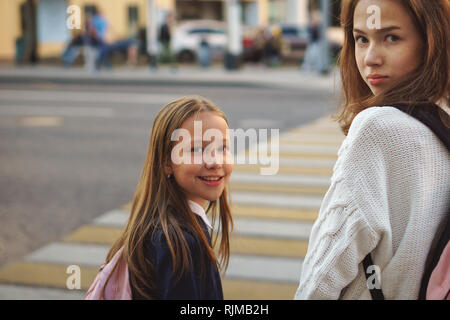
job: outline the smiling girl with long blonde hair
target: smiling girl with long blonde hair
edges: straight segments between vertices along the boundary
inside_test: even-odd
[[[136,189],[127,226],[122,234],[112,247],[107,256],[107,263],[122,247],[129,271],[129,280],[133,299],[223,299],[221,281],[217,267],[227,268],[229,256],[229,233],[232,227],[232,220],[226,187],[232,171],[233,164],[225,161],[174,163],[171,150],[181,141],[173,141],[173,133],[178,129],[186,130],[194,137],[194,121],[200,121],[204,130],[213,129],[217,130],[226,138],[228,126],[225,114],[211,102],[201,96],[190,96],[178,99],[165,106],[158,114],[154,122],[144,166],[141,177]],[[191,160],[198,155],[202,156],[202,150],[211,143],[202,140],[199,148],[193,145],[183,149],[187,154],[187,158]],[[229,147],[225,141],[214,141],[219,144],[212,154],[224,160],[230,151]],[[214,244],[219,238],[218,257],[214,250]],[[218,230],[213,231],[215,219],[219,219]],[[212,214],[212,224],[208,219],[207,214]],[[211,240],[212,232],[216,236]]]

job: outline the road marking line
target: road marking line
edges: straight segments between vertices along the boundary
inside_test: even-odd
[[[307,247],[307,242],[294,239],[268,238],[264,236],[257,237],[256,235],[262,233],[258,230],[254,236],[244,236],[237,234],[232,234],[230,241],[231,254],[243,254],[269,256],[287,257],[296,258],[305,258]],[[83,226],[64,238],[63,241],[68,243],[89,244],[97,244],[112,245],[119,237],[122,231],[120,228],[109,228],[93,226]]]
[[[325,156],[334,155],[338,153],[339,147],[337,146],[325,146],[309,145],[287,144],[280,144],[279,149],[280,153],[311,154],[317,154],[321,156]],[[269,152],[271,151],[271,145],[269,144],[266,145],[262,143],[256,145],[249,148],[249,153],[257,152],[263,148]]]
[[[128,221],[128,218],[130,213],[128,211],[122,210],[114,210],[107,212],[93,220],[92,224],[102,226],[118,227],[121,228],[125,227]]]
[[[100,267],[104,262],[108,253],[110,246],[105,245],[69,243],[54,242],[56,243],[51,243],[33,252],[25,257],[25,261],[30,262],[50,263],[66,265],[72,265],[96,267]]]
[[[304,194],[319,195],[324,196],[328,188],[326,187],[306,187],[278,186],[274,186],[251,184],[232,184],[230,188],[232,192],[244,191],[253,192],[269,193],[271,194],[275,193],[284,194]]]
[[[41,287],[58,288],[66,289],[69,294],[74,291],[67,289],[66,282],[70,274],[66,273],[68,265],[54,264],[44,263],[18,262],[5,267],[0,270],[0,282],[12,284],[18,284]],[[81,275],[80,279],[81,289],[87,291],[98,272],[98,268],[90,267],[80,266]]]
[[[0,300],[84,300],[86,293],[81,290],[70,290],[49,288],[39,287],[35,287],[19,285],[11,285],[0,284]]]
[[[232,278],[241,278],[246,279],[268,281],[298,283],[302,266],[303,260],[297,258],[273,257],[251,256],[235,254],[230,256],[230,262],[225,276]]]
[[[79,228],[62,239],[63,242],[70,242],[92,244],[96,244],[111,245],[119,238],[123,231],[123,228],[111,227],[107,227],[91,225],[86,225]]]
[[[267,206],[281,208],[291,208],[315,210],[319,209],[322,202],[323,197],[321,196],[311,195],[307,196],[303,195],[287,195],[271,194],[269,198],[265,193],[240,192],[231,192],[231,199],[232,203],[243,205]]]
[[[283,257],[303,259],[306,255],[308,244],[307,242],[303,241],[280,239],[255,238],[236,236],[231,237],[230,245],[231,255],[233,256],[237,254],[276,257]]]
[[[288,175],[284,174],[270,175],[261,175],[252,173],[240,172],[236,172],[231,175],[230,184],[256,184],[260,185],[263,184],[268,187],[285,186],[291,186],[316,187],[321,187],[328,188],[331,182],[330,177],[319,176],[311,175]]]
[[[299,209],[281,208],[262,206],[256,205],[241,205],[235,203],[231,205],[231,212],[234,217],[251,217],[263,219],[271,219],[292,220],[309,221],[314,222],[317,218],[318,214],[318,210]],[[122,206],[123,214],[127,214],[131,209],[131,202]],[[97,218],[100,219],[101,217]]]
[[[252,218],[238,217],[240,218],[235,219],[235,230],[233,233],[239,236],[260,237],[271,239],[280,239],[303,240],[308,240],[310,235],[313,224],[312,222],[298,221],[292,220],[290,221],[274,219],[263,219],[263,220]]]
[[[242,216],[234,219],[235,228],[234,233],[241,236],[247,236],[270,237],[290,239],[308,239],[312,228],[312,221],[289,220],[291,221],[275,219],[277,215],[272,215],[262,220]],[[90,238],[96,241],[101,241],[101,236],[99,235],[106,234],[104,236],[117,238],[120,234],[119,230],[123,230],[126,224],[126,214],[120,213],[120,211],[112,211],[96,219],[91,226],[85,226],[85,228],[91,228],[94,234]],[[115,228],[117,231],[109,231],[108,227]],[[75,232],[86,232],[79,229]],[[107,241],[106,243],[111,243],[111,241]],[[66,236],[65,241],[68,241]]]
[[[278,142],[281,145],[317,145],[330,147],[334,147],[338,148],[342,145],[343,139],[335,140],[329,140],[311,139],[303,136],[299,137],[295,137],[287,136],[288,137],[280,138]]]
[[[79,266],[82,274],[86,270],[95,270],[94,274],[104,262],[110,246],[91,245],[68,243],[53,243],[42,248],[35,253],[27,257],[26,262],[21,262],[6,266],[0,270],[0,282],[28,284],[47,286],[53,287],[58,283],[65,282],[69,275],[66,272],[68,266],[73,265]],[[298,258],[266,256],[261,256],[242,254],[231,254],[228,268],[226,272],[226,277],[239,278],[267,281],[298,282],[299,277],[303,260]],[[97,255],[88,254],[84,254],[88,251],[93,251],[91,247],[96,247]],[[58,266],[65,271],[53,272]],[[91,283],[84,283],[85,287]],[[84,277],[82,276],[82,286]]]
[[[321,158],[333,160],[335,162],[337,159],[337,151],[336,154],[329,153],[331,154],[315,153],[303,153],[296,151],[290,152],[292,151],[284,151],[280,150],[279,153],[274,155],[275,156],[281,158],[297,158],[312,159]],[[257,162],[261,161],[258,155],[258,152],[253,152],[251,153],[246,152],[245,155],[237,156],[235,157],[234,162],[236,164],[248,164],[253,165],[258,164],[263,165]],[[272,155],[270,149],[264,156],[264,158],[270,160]]]
[[[262,206],[257,205],[253,206],[240,205],[234,204],[231,209],[233,217],[251,217],[263,219],[270,219],[293,220],[307,221],[314,222],[317,218],[318,210],[297,209],[281,208]]]
[[[331,168],[331,170],[334,166],[336,161],[332,159],[320,158],[284,158],[280,157],[279,162],[280,167],[286,166],[286,167],[290,166],[297,167],[309,167],[314,168],[318,167],[323,168]]]
[[[289,174],[293,175],[298,174],[300,175],[305,174],[311,174],[323,176],[330,176],[334,173],[332,168],[315,167],[284,167],[280,165],[278,169],[277,174]],[[234,165],[232,177],[238,172],[245,172],[260,173],[262,168],[266,166],[256,165]]]
[[[8,285],[0,285],[0,298],[11,299],[49,299],[53,300],[64,299],[84,299],[86,292],[90,286],[98,272],[96,268],[81,267],[81,290],[70,290],[66,288],[66,282],[68,275],[65,266],[59,265],[21,263],[17,263],[9,266],[7,270],[4,269],[0,270],[0,280],[10,284]],[[223,291],[225,299],[248,299],[253,300],[292,299],[298,286],[294,283],[261,281],[235,278],[222,278]],[[21,284],[20,286],[11,284]]]
[[[49,127],[62,126],[65,120],[61,117],[24,117],[26,118],[22,118],[18,121],[20,125],[28,127]]]
[[[330,143],[332,142],[338,144],[342,142],[346,137],[343,133],[339,134],[324,132],[323,133],[319,132],[309,132],[306,130],[302,129],[299,131],[295,131],[295,128],[294,131],[290,130],[279,135],[279,139],[294,140],[298,139],[307,141],[324,142]]]
[[[322,117],[316,122],[312,122],[293,128],[289,129],[288,133],[292,133],[299,134],[304,133],[309,134],[319,132],[324,132],[321,134],[328,134],[331,132],[336,132],[343,136],[343,133],[340,126],[337,122],[332,120],[328,117]]]
[[[248,280],[239,279],[225,278],[222,282],[224,294],[224,299],[241,300],[292,300],[296,292],[298,286],[297,284],[283,283]]]

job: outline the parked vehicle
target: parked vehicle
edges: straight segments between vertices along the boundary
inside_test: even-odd
[[[274,24],[266,27],[254,28],[244,28],[243,47],[244,60],[248,61],[259,62],[264,58],[264,48],[267,47],[267,43],[274,35],[275,31],[278,35],[281,31],[281,47],[280,58],[283,60],[297,60],[303,57],[305,51],[308,43],[308,33],[306,28],[303,28],[294,24]]]
[[[227,45],[226,24],[225,22],[212,20],[190,20],[192,21],[181,22],[176,28],[172,40],[172,48],[180,62],[193,62],[197,60],[198,54],[202,40],[207,42],[210,48],[212,60],[219,60],[223,59],[225,54]]]
[[[305,51],[308,43],[308,33],[307,29],[294,24],[280,24],[279,27],[281,28],[282,38],[282,46],[281,55],[284,60],[297,60],[303,57]]]
[[[175,29],[172,39],[172,50],[180,62],[194,62],[198,60],[198,55],[202,40],[206,40],[211,50],[211,61],[223,60],[227,49],[227,29],[226,22],[214,20],[191,20],[189,21],[181,22]],[[264,27],[249,27],[243,26],[242,31],[242,43],[243,57],[244,61],[260,62],[264,55],[264,43],[267,39],[267,34],[276,27],[281,29],[282,38],[281,55],[281,59],[285,61],[293,60],[297,61],[303,57],[307,46],[309,37],[307,28],[294,24],[283,23]],[[340,51],[340,46],[335,40],[336,37],[329,37],[332,54],[335,55]]]

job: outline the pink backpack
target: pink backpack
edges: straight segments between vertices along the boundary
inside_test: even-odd
[[[115,254],[109,263],[105,263],[100,267],[99,272],[90,287],[86,295],[86,300],[132,300],[131,289],[129,283],[129,279],[127,262],[122,256],[123,247],[121,247]],[[111,276],[105,288],[106,281],[111,274]],[[117,262],[117,266],[115,269],[114,267]],[[104,297],[103,294],[103,288],[104,290]]]
[[[440,257],[439,261],[437,265],[433,271],[429,280],[426,296],[427,300],[450,300],[450,242],[448,242],[445,248]]]

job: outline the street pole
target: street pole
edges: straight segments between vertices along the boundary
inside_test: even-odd
[[[240,18],[241,16],[241,9],[240,4],[238,0],[224,0],[226,5],[227,29],[227,38],[228,40],[227,51],[225,59],[225,68],[228,70],[235,70],[239,68],[241,64],[242,46],[242,30]]]
[[[146,25],[147,31],[146,35],[147,45],[147,50],[150,59],[149,63],[151,68],[155,69],[157,66],[158,43],[157,32],[158,30],[157,17],[156,0],[147,0],[147,21]]]
[[[300,26],[305,27],[307,27],[309,22],[308,19],[308,0],[298,0],[298,4],[297,11],[298,18],[297,22]]]
[[[286,9],[287,17],[287,21],[289,24],[293,24],[298,25],[302,27],[306,27],[308,24],[308,0],[288,0],[287,3],[287,11]]]
[[[330,47],[328,42],[327,31],[330,25],[330,0],[321,0],[322,13],[321,36],[321,60],[320,73],[325,74],[329,72],[330,66]]]

